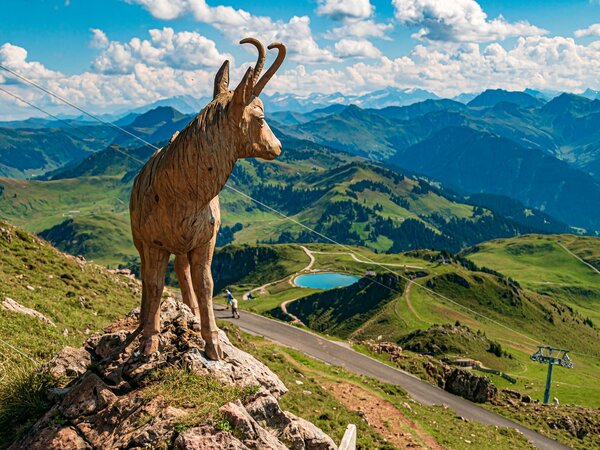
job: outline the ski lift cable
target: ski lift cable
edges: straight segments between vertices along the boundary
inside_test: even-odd
[[[5,93],[35,109],[61,122],[83,134],[91,138],[96,138],[96,136],[86,132],[81,129],[49,112],[34,104],[26,100],[14,93],[4,89],[0,86],[0,91]],[[132,156],[116,147],[111,147],[112,150],[116,151],[141,164],[145,164],[145,162]],[[153,149],[160,149],[155,146],[150,144]],[[117,127],[120,129],[122,127]],[[2,68],[1,64],[0,68]]]
[[[436,291],[392,270],[384,265],[375,261],[370,258],[359,253],[347,245],[338,242],[277,210],[266,204],[231,186],[226,184],[225,187],[266,209],[326,240],[356,255],[365,259],[369,262],[407,281],[412,281],[413,284],[426,291],[448,302],[464,309],[486,320],[525,338],[530,341],[539,344],[540,342],[529,336],[470,308]],[[104,120],[88,112],[59,95],[43,87],[24,76],[0,64],[0,68],[12,74],[27,83],[37,88],[83,113],[87,116],[101,123],[111,126],[136,139],[153,149],[160,150],[160,148],[150,143],[142,138],[119,126]],[[145,163],[126,153],[121,151],[123,155],[143,164]],[[599,358],[593,355],[571,352],[573,354],[595,358]],[[394,289],[386,285],[382,285],[390,289]],[[233,173],[232,178],[236,179]],[[43,111],[40,107],[39,110]]]

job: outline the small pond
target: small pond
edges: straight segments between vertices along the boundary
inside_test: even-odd
[[[325,290],[340,287],[348,286],[358,281],[360,277],[350,275],[335,273],[314,273],[316,274],[299,275],[295,280],[295,284],[301,287],[305,287]]]

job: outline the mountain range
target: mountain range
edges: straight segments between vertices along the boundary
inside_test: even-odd
[[[269,124],[291,148],[291,158],[298,158],[297,151],[304,152],[302,158],[322,161],[316,165],[326,172],[365,159],[426,184],[425,190],[440,190],[444,198],[496,211],[498,217],[523,218],[527,211],[537,211],[534,215],[548,217],[535,223],[535,231],[565,231],[569,225],[591,233],[600,230],[600,101],[564,93],[548,101],[541,93],[488,90],[471,99],[467,104],[449,99],[429,98],[403,106],[366,107],[376,99],[382,102],[429,96],[421,91],[404,92],[389,89],[357,98],[364,107],[339,103],[332,97],[327,97],[328,106],[304,112],[290,110],[270,112]],[[122,155],[129,152],[137,161],[144,161],[154,150],[141,147],[139,141],[106,124],[94,125],[84,121],[46,122],[37,119],[0,125],[0,175],[15,178],[31,178],[59,180],[95,176],[124,175],[140,166]],[[168,106],[159,106],[144,113],[131,112],[116,121],[120,127],[159,147],[193,118],[193,114],[186,114]],[[367,179],[383,185],[370,190],[392,196],[396,187],[376,178],[383,176],[380,171]],[[416,215],[435,232],[444,233],[432,215],[440,212],[435,209]],[[498,207],[512,202],[523,207],[519,213],[499,214]],[[444,245],[455,250],[475,242],[458,240]],[[383,244],[375,230],[375,248],[383,250],[392,248],[392,243]],[[475,193],[493,202],[477,205],[469,201]],[[307,182],[301,188],[311,192],[321,181]],[[352,188],[336,195],[353,201]],[[248,185],[251,189],[258,169],[251,169]],[[309,166],[299,172],[307,177],[316,175]],[[284,171],[283,183],[295,184],[292,177]],[[359,234],[364,241],[369,233],[363,230]],[[280,235],[271,235],[269,239],[280,240]],[[521,220],[521,225],[532,226],[530,222]],[[513,228],[512,233],[526,231]],[[549,227],[540,226],[546,220]],[[388,231],[387,239],[394,239]],[[267,96],[266,103],[274,99]]]

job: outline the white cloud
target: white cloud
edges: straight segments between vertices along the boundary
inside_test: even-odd
[[[27,59],[28,54],[26,49],[5,42],[0,48],[0,63],[10,69],[27,77],[36,78],[51,78],[59,76],[61,74],[48,69],[38,62],[28,62]],[[5,79],[9,80],[13,80],[13,76],[3,72]]]
[[[280,41],[285,42],[291,60],[301,61],[306,64],[311,63],[319,63],[336,61],[335,57],[329,50],[321,48],[313,37],[308,16],[295,16],[286,22],[279,20],[275,21],[268,16],[255,16],[242,9],[237,9],[227,6],[210,6],[203,0],[126,0],[130,3],[138,4],[146,8],[153,16],[161,19],[170,20],[191,14],[195,20],[208,24],[219,30],[234,43],[247,36],[257,37],[267,42]]]
[[[581,38],[583,37],[596,36],[600,36],[600,23],[596,23],[598,24],[593,24],[588,27],[583,29],[579,29],[574,32],[575,37]]]
[[[548,32],[525,21],[510,23],[501,16],[490,20],[479,4],[474,0],[392,0],[395,10],[395,16],[402,25],[420,28],[413,36],[421,40],[436,41],[467,42],[486,42],[505,39],[512,36],[537,36],[546,34]]]
[[[348,21],[365,19],[371,16],[374,9],[369,0],[319,0],[318,3],[317,14],[328,17],[333,20],[340,21]]]
[[[93,28],[89,31],[91,31],[93,35],[90,45],[93,48],[101,49],[105,48],[109,46],[109,41],[107,36],[102,30]]]
[[[342,39],[335,44],[335,54],[341,58],[377,58],[381,56],[381,51],[374,46],[370,41],[362,39],[357,40],[353,39]]]
[[[377,23],[372,20],[365,20],[361,21],[355,21],[343,24],[342,26],[334,28],[326,33],[325,37],[328,39],[337,39],[347,37],[365,38],[370,37],[379,38],[389,40],[390,38],[386,36],[386,32],[390,31],[393,27],[393,24]]]
[[[184,12],[189,10],[190,6],[190,1],[186,0],[124,0],[128,3],[133,4],[140,4],[150,11],[153,16],[159,19],[167,20],[171,20],[181,16]]]
[[[355,81],[354,90],[365,90],[387,86],[407,88],[417,87],[429,90],[443,96],[453,96],[463,92],[477,92],[487,88],[501,88],[513,90],[528,88],[575,92],[579,92],[588,87],[597,89],[600,70],[600,40],[587,46],[576,44],[573,39],[561,37],[521,37],[513,48],[507,49],[494,42],[482,48],[477,44],[463,44],[443,46],[417,45],[408,56],[391,60],[384,57],[376,64],[357,63],[347,69]]]
[[[195,32],[176,32],[171,28],[166,27],[161,30],[157,29],[149,30],[150,40],[142,40],[136,37],[125,43],[114,41],[109,41],[106,35],[100,30],[93,30],[92,46],[103,50],[91,65],[95,71],[110,74],[123,74],[130,73],[139,62],[151,67],[168,67],[189,70],[215,67],[220,66],[225,59],[232,59],[231,55],[220,53],[217,48],[215,42]]]
[[[266,93],[283,92],[304,95],[316,92],[331,93],[336,91],[354,94],[390,86],[401,88],[420,88],[430,90],[441,96],[453,96],[462,92],[476,92],[488,88],[501,88],[520,91],[526,87],[548,90],[580,92],[587,88],[600,89],[600,39],[581,45],[574,38],[532,36],[518,38],[513,45],[462,43],[419,44],[405,56],[393,59],[375,54],[368,41],[348,38],[339,41],[334,48],[332,58],[367,57],[375,60],[315,69],[305,64],[286,64],[267,86]],[[129,47],[130,42],[121,45],[124,50],[122,57],[129,68],[129,72],[91,71],[73,75],[67,75],[49,69],[39,62],[29,61],[25,48],[7,43],[0,47],[0,63],[32,79],[96,113],[108,112],[143,105],[165,97],[186,94],[198,97],[210,95],[216,67],[205,68],[174,60],[162,53],[165,48],[175,44],[175,33],[158,30],[148,38],[147,49],[140,38]],[[69,109],[60,109],[53,99],[33,88],[19,84],[3,73],[5,80],[0,77],[0,83],[12,83],[10,89],[32,102],[55,112],[74,113]],[[3,97],[0,103],[0,118],[5,119],[18,116],[20,111],[32,112]],[[239,63],[232,66],[232,86],[241,77],[243,69]],[[298,18],[293,30],[302,30],[307,24]],[[109,46],[99,50],[101,56],[115,43],[107,39]],[[182,50],[179,55],[186,55],[185,45],[177,44]],[[249,48],[249,55],[254,59],[253,49]]]

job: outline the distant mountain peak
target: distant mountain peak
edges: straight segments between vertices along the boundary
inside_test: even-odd
[[[533,96],[527,93],[519,91],[509,91],[501,89],[487,89],[468,103],[468,107],[492,107],[502,102],[513,103],[521,107],[536,107],[542,105],[544,102],[540,99]]]
[[[184,116],[181,112],[170,106],[160,106],[150,110],[136,117],[131,124],[132,127],[145,127],[150,125],[154,126],[159,123],[170,122],[176,121],[180,119]]]

